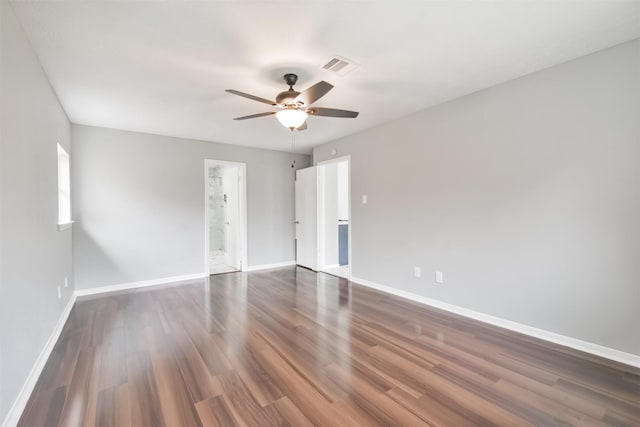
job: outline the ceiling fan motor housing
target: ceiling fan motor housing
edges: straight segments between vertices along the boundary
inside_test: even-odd
[[[283,106],[290,105],[294,104],[295,99],[300,93],[294,90],[287,90],[289,91],[284,91],[280,93],[276,96],[276,103],[279,105]]]

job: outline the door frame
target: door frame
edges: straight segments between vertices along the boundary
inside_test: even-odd
[[[318,210],[317,214],[318,224],[318,271],[323,271],[326,269],[325,260],[324,219],[325,212],[324,183],[324,166],[333,163],[338,163],[346,161],[348,166],[348,180],[347,185],[348,207],[349,220],[348,235],[348,279],[352,280],[352,223],[353,225],[352,216],[351,177],[351,156],[347,155],[338,158],[334,158],[317,163],[320,184],[319,185]]]
[[[247,207],[246,174],[246,163],[237,162],[213,159],[204,159],[204,199],[205,203],[204,216],[205,243],[204,248],[204,253],[205,275],[210,276],[209,255],[210,244],[209,233],[210,219],[209,198],[209,168],[217,166],[231,166],[238,167],[239,173],[239,183],[238,187],[239,197],[239,235],[238,242],[241,247],[240,252],[240,261],[241,271],[247,271],[248,261],[247,238]]]

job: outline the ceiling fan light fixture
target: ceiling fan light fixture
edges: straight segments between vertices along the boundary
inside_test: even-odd
[[[289,108],[288,109],[284,109],[276,113],[276,116],[280,123],[285,127],[291,129],[297,128],[303,124],[307,118],[308,114],[301,110]]]

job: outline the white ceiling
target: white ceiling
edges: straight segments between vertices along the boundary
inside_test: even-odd
[[[314,105],[360,111],[358,119],[308,118],[309,130],[297,134],[297,145],[304,151],[317,144],[351,134],[440,103],[640,36],[640,0],[436,1],[265,1],[13,1],[12,5],[71,121],[76,123],[289,151],[291,144],[289,133],[273,116],[234,122],[233,117],[268,111],[273,107],[223,92],[231,88],[270,99],[286,88],[281,76],[286,72],[296,72],[300,77],[296,90],[301,90],[323,79],[336,87]],[[320,67],[336,53],[362,65],[343,78]]]

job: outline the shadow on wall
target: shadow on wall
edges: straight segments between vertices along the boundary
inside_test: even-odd
[[[114,275],[123,277],[126,277],[125,272],[118,268],[118,265],[108,253],[104,251],[96,240],[82,226],[82,221],[78,221],[74,224],[73,231],[74,246],[77,241],[82,241],[83,251],[75,253],[74,266],[74,281],[76,290],[110,285],[114,284],[112,279]],[[77,268],[78,264],[84,267],[81,269]]]

